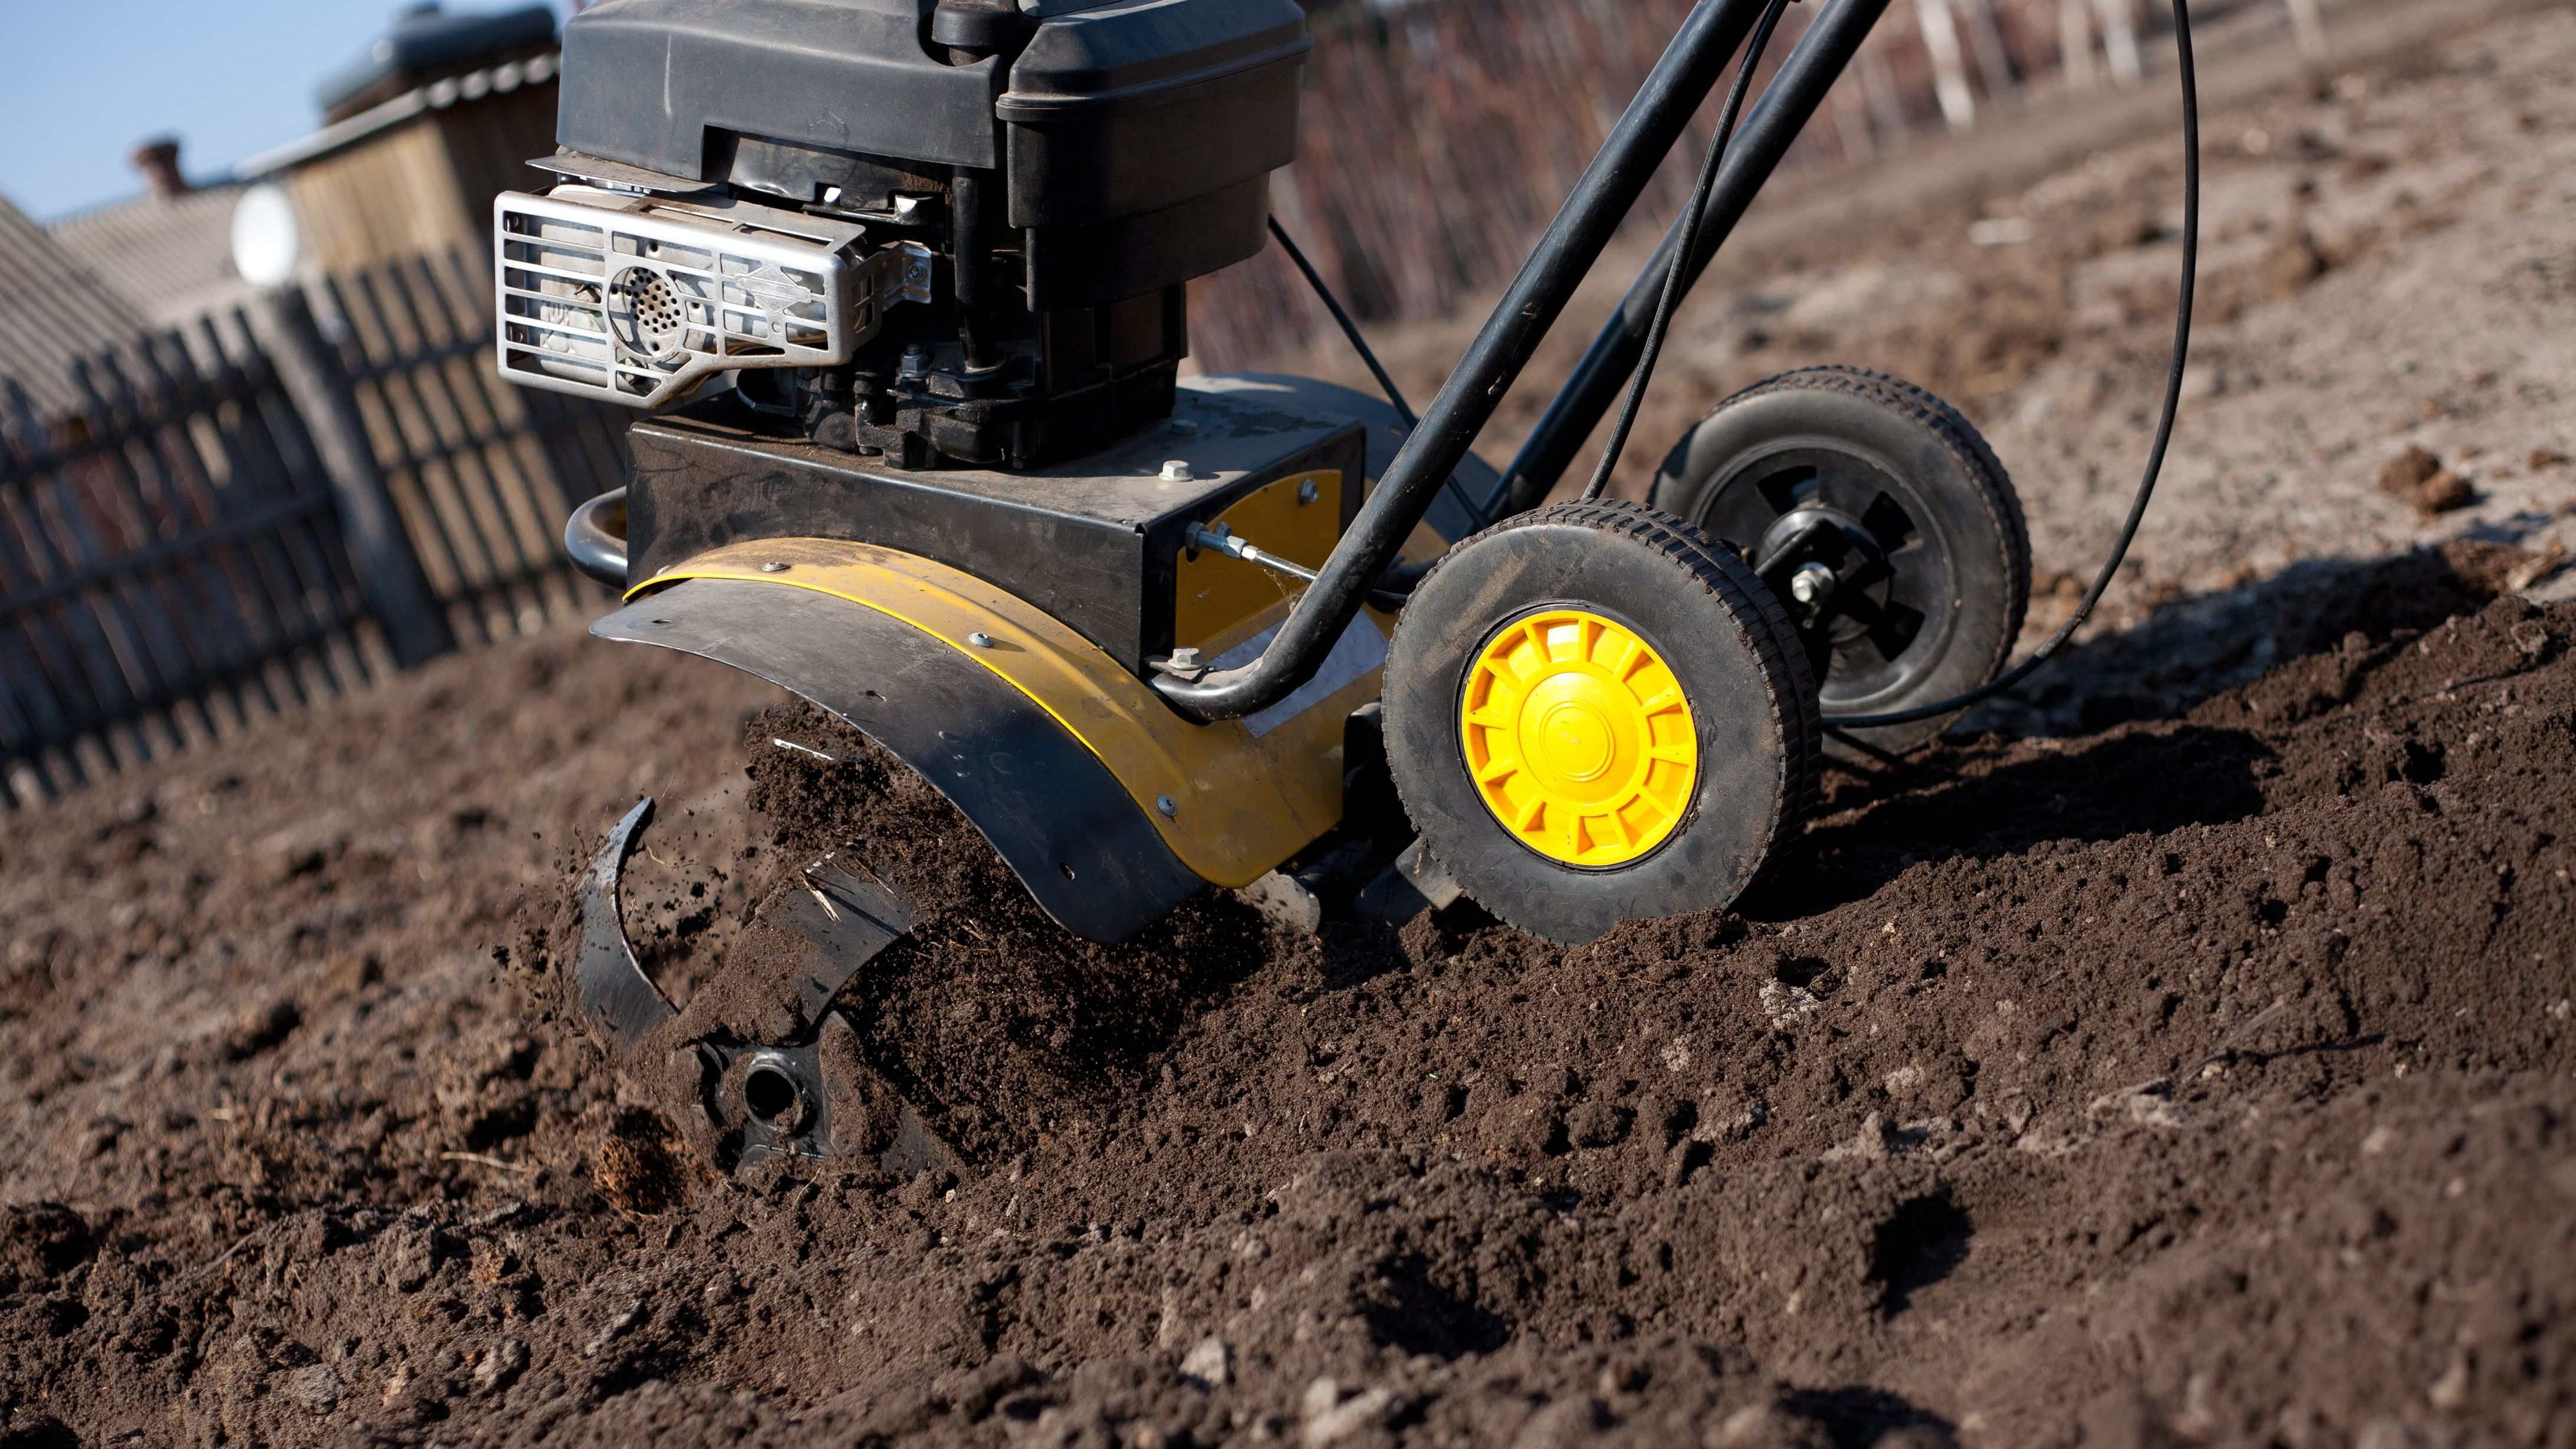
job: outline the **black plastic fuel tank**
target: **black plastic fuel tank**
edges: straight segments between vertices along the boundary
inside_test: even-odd
[[[1007,127],[1010,221],[1029,231],[1028,284],[1036,306],[1094,305],[1207,273],[1255,254],[1264,246],[1268,176],[1296,159],[1299,81],[1309,45],[1303,8],[1293,0],[1112,0],[1065,13],[1040,25],[1014,64],[996,110]]]
[[[1252,256],[1262,247],[1268,175],[1295,157],[1299,79],[1309,40],[1298,0],[1023,0],[1014,49],[976,58],[931,40],[936,0],[604,0],[567,24],[559,140],[568,149],[693,181],[730,183],[807,204],[866,202],[866,188],[938,183],[958,168],[999,172],[1007,178],[1008,223],[1023,234],[1031,306],[1040,310],[1097,305],[1173,285]]]

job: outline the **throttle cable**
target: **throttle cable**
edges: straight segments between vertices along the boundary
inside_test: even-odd
[[[2172,0],[2184,135],[2182,260],[2167,380],[2157,427],[2139,487],[2111,552],[2074,612],[2035,653],[1982,687],[1930,705],[1874,715],[1829,717],[1821,722],[1829,732],[1899,726],[1962,712],[2017,687],[2060,653],[2092,615],[2123,566],[2161,480],[2178,417],[2193,328],[2201,225],[2201,122],[2188,0]],[[1582,498],[1592,502],[1603,494],[1630,437],[1684,291],[1684,278],[1753,75],[1789,0],[1773,0],[1760,21],[1730,92],[1685,216],[1683,232],[1618,422]],[[1338,297],[1274,215],[1267,226],[1380,386],[1409,431],[1418,425],[1418,418]],[[1453,474],[1445,486],[1474,512]]]
[[[2035,653],[1985,686],[1929,706],[1875,715],[1825,718],[1823,725],[1832,731],[1903,725],[1950,715],[1985,702],[2020,684],[2057,655],[2089,618],[2121,568],[2145,517],[2161,476],[2178,415],[2192,332],[2200,234],[2201,168],[2200,117],[2188,0],[2172,0],[2185,137],[2183,250],[2174,335],[2161,414],[2144,474],[2112,552],[2072,615]]]

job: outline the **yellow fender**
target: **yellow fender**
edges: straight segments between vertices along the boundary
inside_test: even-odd
[[[1277,867],[1341,821],[1347,716],[1379,695],[1387,625],[1372,615],[1357,619],[1318,678],[1282,705],[1246,720],[1200,725],[1174,713],[1148,685],[1070,627],[1003,589],[929,559],[867,544],[815,539],[770,539],[718,548],[636,585],[625,608],[594,625],[594,635],[697,653],[758,674],[842,717],[931,780],[981,829],[1062,925],[1098,940],[1122,939],[1204,886],[1242,887]],[[1110,809],[1096,780],[1110,781],[1123,811]],[[1267,631],[1228,652],[1258,652]]]

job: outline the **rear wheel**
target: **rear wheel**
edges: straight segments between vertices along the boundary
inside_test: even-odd
[[[2007,474],[1985,441],[1957,411],[1926,391],[1878,373],[1831,366],[1786,374],[1729,399],[1680,441],[1660,469],[1649,498],[1739,552],[1787,610],[1804,640],[1828,717],[1885,714],[1934,704],[1984,685],[2004,668],[2025,619],[2032,566],[2022,510]],[[1951,721],[1946,717],[1850,733],[1861,748],[1829,737],[1826,750],[1839,758],[1910,751],[1937,737]]]
[[[1385,674],[1388,763],[1411,820],[1429,848],[1478,904],[1529,933],[1569,944],[1593,940],[1620,922],[1730,907],[1764,868],[1808,802],[1814,784],[1817,720],[1813,680],[1790,622],[1740,560],[1679,520],[1633,503],[1556,505],[1506,522],[1455,547],[1419,585],[1398,623]]]

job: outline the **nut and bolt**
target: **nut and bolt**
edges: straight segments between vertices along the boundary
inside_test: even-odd
[[[1192,482],[1196,476],[1190,464],[1185,460],[1171,460],[1163,463],[1160,473],[1160,480],[1166,482]]]
[[[1812,607],[1819,606],[1831,598],[1839,582],[1833,570],[1824,564],[1809,561],[1795,570],[1789,581],[1789,593],[1798,604]]]

